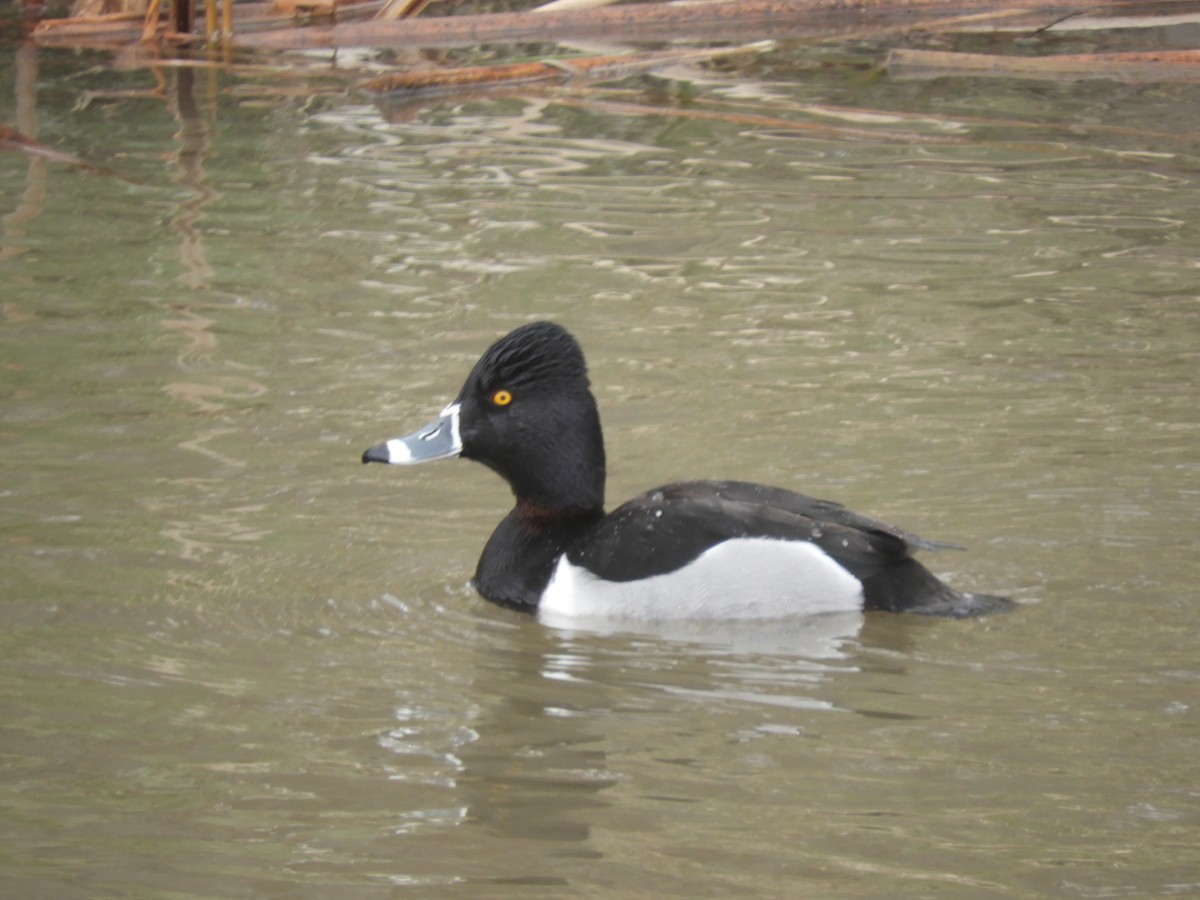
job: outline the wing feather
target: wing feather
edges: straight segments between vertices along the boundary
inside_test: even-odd
[[[571,561],[610,581],[628,581],[674,571],[692,561],[711,546],[733,538],[766,538],[807,541],[815,544],[861,581],[909,558],[915,550],[945,547],[848,509],[839,504],[776,488],[737,481],[678,482],[649,491],[618,507],[591,531],[585,543],[567,552]]]

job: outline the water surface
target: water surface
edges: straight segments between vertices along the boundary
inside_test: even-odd
[[[1197,367],[1200,207],[1192,86],[890,81],[840,63],[873,60],[873,48],[783,49],[735,72],[689,70],[596,92],[455,98],[397,112],[346,90],[351,74],[320,72],[307,79],[168,71],[161,96],[145,70],[116,71],[104,55],[3,48],[0,119],[123,177],[0,155],[0,381],[3,385],[0,887],[19,897],[1172,896],[1200,895],[1196,633]],[[410,470],[359,466],[361,449],[423,423],[455,393],[478,352],[504,331],[538,316],[561,320],[584,342],[608,436],[611,502],[675,477],[740,477],[824,495],[971,551],[928,556],[930,567],[960,587],[1011,594],[1024,605],[1011,615],[968,623],[877,615],[755,628],[559,630],[484,604],[467,584],[480,548],[511,498],[490,472],[461,460]]]

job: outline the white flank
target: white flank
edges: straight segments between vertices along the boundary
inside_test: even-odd
[[[687,566],[672,572],[630,582],[608,582],[561,557],[539,605],[539,619],[558,625],[569,619],[621,618],[671,620],[737,620],[774,619],[832,612],[860,611],[864,601],[860,582],[816,546],[807,542],[749,538],[728,540],[708,550]]]

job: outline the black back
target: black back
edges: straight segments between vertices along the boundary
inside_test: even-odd
[[[910,555],[918,548],[935,549],[954,546],[932,542],[829,501],[816,499],[784,489],[733,481],[679,482],[644,493],[616,509],[567,551],[569,560],[608,580],[630,581],[671,572],[688,564],[710,547],[733,538],[762,538],[811,542],[862,582],[866,608],[895,611],[908,610],[946,615],[973,615],[1006,600],[958,593],[938,580]]]

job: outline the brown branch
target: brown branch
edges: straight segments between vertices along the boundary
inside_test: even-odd
[[[1041,57],[1016,57],[928,50],[892,49],[885,65],[891,77],[901,79],[927,79],[953,75],[1053,79],[1100,79],[1145,82],[1200,82],[1200,50],[1159,51],[1063,55]]]
[[[457,67],[398,72],[381,76],[358,84],[359,89],[378,94],[438,92],[495,88],[508,88],[520,85],[577,81],[613,80],[673,64],[702,61],[745,53],[762,52],[775,46],[770,41],[746,46],[695,50],[682,50],[568,58],[482,66]]]
[[[112,170],[92,164],[73,154],[50,147],[8,126],[0,124],[0,150],[21,152],[31,156],[74,167],[91,173],[115,177],[132,183],[136,182]]]
[[[636,39],[702,37],[747,39],[830,35],[869,28],[909,29],[952,17],[973,16],[978,21],[995,16],[1039,28],[1072,13],[1146,9],[1140,0],[987,0],[734,0],[723,3],[647,3],[560,12],[502,13],[433,17],[395,21],[375,21],[239,36],[239,44],[265,48],[456,46],[505,41],[537,41],[573,38]]]

